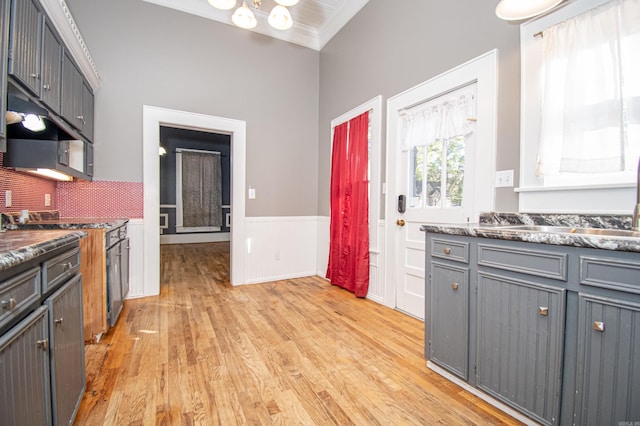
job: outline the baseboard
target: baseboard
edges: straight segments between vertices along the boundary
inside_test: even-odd
[[[225,233],[207,233],[185,234],[160,235],[160,244],[181,244],[198,243],[219,242],[230,241],[230,233],[223,232]]]

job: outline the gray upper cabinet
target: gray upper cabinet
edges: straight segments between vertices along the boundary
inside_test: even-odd
[[[9,9],[9,0],[0,0],[0,152],[6,152],[6,118],[5,114],[6,110],[7,92],[7,66],[8,58],[7,54],[8,48],[9,31],[8,27]]]
[[[39,96],[41,88],[41,49],[43,25],[43,16],[36,0],[13,0],[11,8],[11,20],[9,42],[9,74],[22,83],[34,95]]]
[[[62,72],[62,89],[61,112],[62,117],[70,124],[81,132],[86,137],[90,140],[93,140],[93,105],[94,97],[90,88],[84,79],[80,71],[71,58],[68,52],[65,52],[63,59]]]
[[[42,59],[41,98],[42,102],[48,106],[52,110],[57,113],[60,111],[61,87],[62,57],[63,48],[61,44],[58,40],[54,30],[50,26],[49,22],[45,22],[43,34]]]

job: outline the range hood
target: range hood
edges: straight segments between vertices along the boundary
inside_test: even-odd
[[[14,94],[9,94],[7,98],[7,120],[6,135],[7,149],[3,156],[3,165],[17,170],[33,173],[46,178],[62,181],[76,178],[91,179],[84,174],[83,141],[73,137],[71,133],[65,129],[49,115],[49,111],[34,102]],[[36,127],[31,126],[31,122],[35,123]],[[74,150],[77,145],[81,148]]]

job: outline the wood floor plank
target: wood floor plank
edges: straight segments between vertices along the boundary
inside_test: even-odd
[[[161,294],[157,297],[127,300],[118,323],[96,344],[86,346],[87,389],[76,419],[76,425],[385,425],[393,424],[412,425],[514,425],[518,422],[428,369],[424,357],[424,323],[366,299],[359,299],[319,277],[308,277],[255,285],[231,286],[229,282],[229,243],[208,243],[161,246]]]

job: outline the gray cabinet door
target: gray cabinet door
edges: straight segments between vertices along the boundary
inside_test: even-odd
[[[8,332],[0,338],[0,412],[2,416],[0,424],[9,426],[30,425],[51,425],[50,398],[50,376],[48,340],[47,307],[40,307]]]
[[[94,151],[92,143],[85,141],[84,146],[84,153],[85,157],[84,160],[85,164],[84,165],[84,172],[87,176],[92,177],[94,172]]]
[[[9,59],[9,73],[35,95],[40,95],[41,57],[42,25],[42,15],[35,0],[12,0]]]
[[[80,129],[83,135],[89,139],[89,140],[93,140],[94,128],[94,96],[92,91],[90,87],[87,82],[83,81],[82,88],[82,114],[81,112],[82,119],[80,125],[82,126]]]
[[[69,53],[65,51],[63,58],[62,71],[61,104],[61,114],[66,121],[74,127],[80,129],[80,121],[82,117],[82,76],[70,57]]]
[[[8,25],[9,9],[9,0],[0,0],[0,152],[6,152],[6,136],[5,132],[6,126],[6,118],[7,82],[7,65],[8,57],[7,57],[9,33]]]
[[[565,312],[565,290],[483,272],[478,272],[477,384],[479,388],[522,411],[544,424],[558,424]]]
[[[431,277],[431,317],[430,360],[445,368],[466,381],[468,377],[468,336],[469,288],[468,269],[435,262],[433,262],[430,273]]]
[[[51,377],[52,401],[54,424],[59,425],[72,424],[80,404],[85,388],[84,338],[83,334],[82,307],[82,291],[80,275],[76,275],[45,301],[50,311],[49,319],[51,355]]]
[[[56,37],[54,31],[50,26],[48,22],[45,22],[43,36],[42,59],[42,80],[41,100],[55,112],[60,112],[60,100],[62,61],[62,46]]]
[[[640,305],[617,300],[590,296],[582,294],[579,297],[579,322],[575,424],[586,425],[608,425],[631,424],[640,420],[640,338]]]

